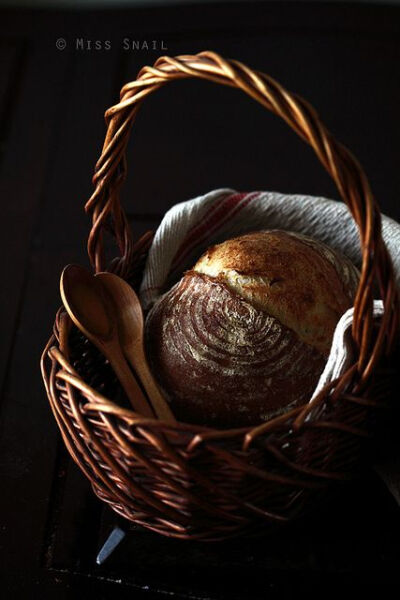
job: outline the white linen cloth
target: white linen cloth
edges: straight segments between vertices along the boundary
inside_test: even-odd
[[[308,235],[323,242],[347,256],[357,267],[361,267],[361,251],[357,227],[345,203],[322,198],[300,195],[288,195],[272,192],[239,193],[231,189],[223,188],[175,205],[165,215],[156,232],[148,257],[140,290],[141,301],[145,309],[150,308],[161,294],[180,278],[185,270],[192,267],[201,254],[211,245],[247,232],[264,229],[283,229]],[[352,322],[353,307],[342,316],[336,328],[328,361],[315,390],[314,395],[327,383],[343,373],[352,360],[351,337],[348,332]],[[382,220],[383,237],[393,261],[397,285],[400,289],[400,224],[383,215]],[[374,302],[374,315],[378,317],[383,311],[382,301],[378,300]],[[400,480],[395,491],[392,483],[389,487],[400,502]]]

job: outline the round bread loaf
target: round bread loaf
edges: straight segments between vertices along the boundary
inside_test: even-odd
[[[146,348],[153,371],[178,420],[220,427],[237,427],[258,424],[307,401],[314,390],[329,353],[334,329],[340,317],[353,303],[359,279],[358,271],[350,261],[322,243],[302,235],[279,230],[271,230],[247,234],[211,247],[171,290],[162,296],[151,310],[146,321]]]

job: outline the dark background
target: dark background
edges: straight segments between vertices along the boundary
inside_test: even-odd
[[[313,103],[332,132],[356,154],[365,168],[383,212],[399,220],[400,75],[400,8],[384,5],[241,2],[94,11],[35,11],[3,9],[0,13],[0,160],[2,283],[0,294],[2,325],[0,340],[1,421],[0,426],[0,571],[4,598],[84,598],[92,592],[100,598],[174,596],[179,598],[244,599],[315,591],[329,595],[337,591],[395,590],[400,546],[400,511],[379,478],[368,472],[307,520],[265,539],[206,545],[172,541],[138,529],[131,532],[112,557],[100,568],[95,565],[96,554],[115,521],[113,515],[92,495],[91,488],[64,451],[46,399],[39,371],[39,357],[49,335],[59,303],[58,282],[61,269],[67,262],[87,263],[85,247],[89,224],[82,208],[91,191],[91,175],[105,135],[104,110],[117,101],[121,84],[133,79],[142,65],[151,64],[162,54],[176,55],[210,49],[264,71]],[[220,187],[313,194],[337,198],[336,190],[310,150],[281,122],[238,91],[201,81],[182,81],[163,88],[147,100],[134,127],[129,155],[129,177],[122,196],[136,235],[157,225],[165,210],[173,204]],[[122,38],[163,41],[168,50],[123,51]],[[111,41],[111,50],[75,50],[75,39]],[[59,37],[67,41],[65,50],[55,48]]]

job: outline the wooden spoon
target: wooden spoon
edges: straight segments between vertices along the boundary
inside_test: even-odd
[[[128,397],[134,410],[144,416],[154,418],[154,414],[128,365],[120,345],[113,303],[100,281],[93,276],[88,270],[77,265],[68,265],[63,270],[60,281],[60,289],[62,300],[67,311],[72,320],[81,331],[104,355],[109,361]]]
[[[142,308],[138,297],[129,284],[115,274],[104,272],[96,275],[96,279],[100,280],[113,300],[117,316],[118,330],[120,342],[125,355],[141,381],[148,395],[153,408],[159,419],[171,424],[177,422],[169,406],[159,390],[150,370],[146,359],[143,342],[144,322]]]

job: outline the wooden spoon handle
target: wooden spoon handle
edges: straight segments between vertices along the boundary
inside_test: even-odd
[[[170,424],[175,424],[176,420],[167,402],[161,393],[150,370],[142,348],[141,351],[141,360],[131,361],[131,352],[127,352],[127,358],[136,371],[148,395],[151,404],[158,418]],[[139,351],[137,355],[140,356]]]
[[[107,345],[107,349],[103,349],[106,355],[121,384],[124,389],[133,408],[136,412],[147,417],[154,418],[154,414],[127,362],[119,345],[113,343],[112,346]]]

